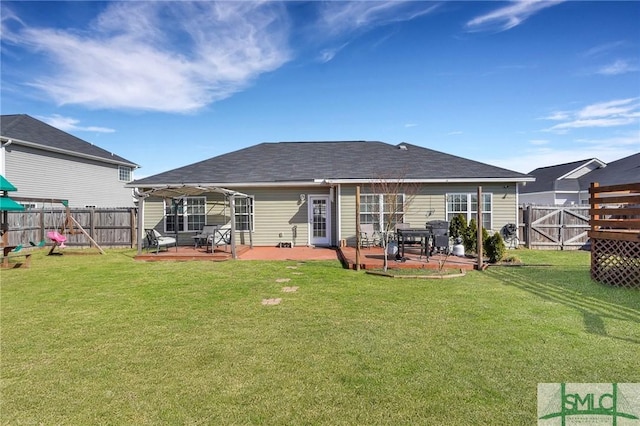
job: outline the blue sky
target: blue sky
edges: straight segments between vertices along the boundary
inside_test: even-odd
[[[392,143],[406,142],[524,172],[538,167],[594,157],[609,162],[640,151],[640,1],[423,2],[419,1],[302,2],[248,1],[216,2],[127,1],[20,2],[2,1],[1,78],[1,114],[28,114],[141,165],[135,177],[147,176],[263,142],[343,140],[376,140]]]

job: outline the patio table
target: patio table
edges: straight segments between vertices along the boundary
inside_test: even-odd
[[[431,230],[422,228],[408,228],[406,229],[397,229],[396,232],[400,249],[396,256],[396,260],[404,260],[405,248],[405,244],[408,242],[412,242],[419,239],[421,247],[420,256],[425,255],[428,262],[429,254],[428,246],[431,235]]]

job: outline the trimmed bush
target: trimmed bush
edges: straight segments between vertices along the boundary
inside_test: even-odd
[[[455,239],[458,238],[464,238],[467,228],[467,221],[465,215],[459,214],[452,218],[449,227],[449,236]]]
[[[469,222],[467,227],[463,235],[463,243],[465,248],[465,252],[475,252],[477,247],[477,226],[475,218],[472,218]]]
[[[485,253],[491,263],[499,262],[503,258],[506,251],[506,247],[503,239],[500,233],[496,233],[492,236],[487,238],[483,246],[484,246]]]

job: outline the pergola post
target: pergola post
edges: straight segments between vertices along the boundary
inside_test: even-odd
[[[144,222],[144,208],[146,196],[136,193],[136,197],[138,201],[138,206],[137,227],[136,231],[137,249],[137,255],[141,255],[142,253],[143,240]]]
[[[235,195],[233,194],[229,196],[230,211],[231,233],[230,239],[231,247],[232,258],[235,259],[237,258],[236,253],[236,241],[235,206]]]

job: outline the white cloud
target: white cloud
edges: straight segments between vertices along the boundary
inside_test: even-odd
[[[468,31],[505,31],[513,28],[521,24],[527,19],[536,13],[542,10],[557,5],[565,0],[553,0],[547,1],[527,0],[521,1],[513,1],[507,6],[502,7],[484,15],[479,16],[472,19],[465,24]]]
[[[545,119],[551,120],[565,121],[544,130],[559,133],[567,133],[570,129],[616,127],[630,125],[638,122],[640,118],[640,104],[637,98],[627,98],[589,105],[577,111],[562,111],[553,113]]]
[[[79,104],[93,108],[121,108],[177,112],[190,112],[227,97],[243,89],[261,74],[276,69],[290,59],[287,43],[288,27],[282,4],[269,2],[122,2],[110,4],[96,20],[89,32],[70,31],[28,27],[11,34],[12,40],[47,55],[55,65],[54,71],[43,75],[31,84],[43,91],[60,104]]]
[[[537,146],[547,145],[551,142],[547,140],[531,140],[528,142],[532,145]]]
[[[581,118],[589,118],[598,117],[596,118],[615,116],[626,116],[638,110],[640,106],[637,102],[639,98],[626,98],[628,99],[623,99],[593,104],[585,107],[577,113],[577,116]]]
[[[598,147],[611,147],[620,148],[627,147],[635,151],[640,151],[640,129],[635,131],[605,138],[587,139],[576,139],[576,142],[583,144],[594,145]]]
[[[399,0],[397,1],[342,1],[310,2],[316,6],[317,20],[311,25],[309,33],[314,42],[322,44],[329,43],[336,45],[321,50],[318,60],[323,63],[329,62],[344,48],[350,44],[351,39],[365,32],[397,22],[409,21],[436,11],[441,5],[437,4],[410,0]],[[382,43],[389,36],[384,36],[377,44]]]
[[[597,74],[608,75],[618,75],[636,71],[639,69],[631,64],[627,61],[623,60],[617,60],[610,64],[603,67],[596,71]]]
[[[547,120],[562,121],[566,120],[570,118],[570,112],[566,111],[555,111],[557,112],[553,112],[551,115],[541,118]]]
[[[620,40],[616,41],[599,45],[592,48],[584,52],[582,56],[587,57],[596,57],[610,52],[619,48],[628,45],[625,41]]]
[[[342,45],[335,47],[330,48],[322,49],[318,58],[319,62],[325,63],[331,61],[342,49],[346,47],[349,43],[343,43]]]
[[[415,123],[407,123],[404,126],[405,128],[409,128],[416,127],[419,125]]]
[[[464,133],[461,131],[452,131],[446,134],[452,136],[456,135],[460,135]]]
[[[264,1],[197,2],[169,1],[145,2],[140,1],[110,2],[86,29],[62,29],[31,27],[5,7],[2,16],[2,40],[45,56],[49,62],[44,66],[30,68],[35,74],[25,84],[43,92],[60,105],[73,104],[95,109],[126,109],[186,113],[193,112],[245,89],[261,75],[277,69],[292,59],[292,51],[289,46],[290,22],[286,2]],[[344,39],[393,22],[410,20],[436,10],[438,4],[409,1],[324,2],[311,3],[318,14],[310,29],[316,47],[332,43],[334,47],[319,49],[318,61],[328,62],[350,42]]]
[[[441,5],[437,4],[402,0],[398,1],[331,1],[320,3],[318,24],[321,33],[327,33],[334,36],[347,34],[356,32],[362,28],[368,29],[396,22],[408,21],[435,11]]]
[[[94,126],[83,126],[77,125],[81,122],[78,120],[73,118],[61,116],[57,114],[48,117],[42,116],[38,116],[37,118],[46,123],[54,127],[66,132],[81,131],[87,131],[101,133],[112,133],[116,131],[110,128]]]

